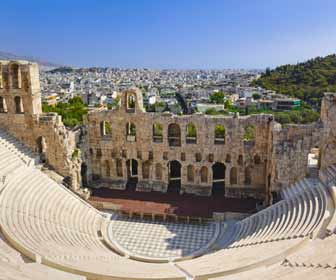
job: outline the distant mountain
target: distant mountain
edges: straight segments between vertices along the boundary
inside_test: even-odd
[[[336,55],[332,54],[324,57],[317,57],[304,62],[293,65],[285,65],[277,67],[273,70],[267,69],[265,73],[261,75],[261,77],[253,82],[254,85],[273,90],[283,94],[302,99],[314,107],[319,107],[324,92],[336,92]]]
[[[38,63],[40,67],[40,69],[46,71],[46,70],[50,70],[55,68],[62,67],[62,65],[49,62],[42,60],[38,58],[26,56],[22,56],[6,52],[0,51],[0,60],[25,60]]]

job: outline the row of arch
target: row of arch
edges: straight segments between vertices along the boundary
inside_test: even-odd
[[[24,113],[24,111],[22,99],[20,96],[15,96],[14,99],[15,109],[15,113],[20,114],[20,113]],[[6,113],[8,112],[8,108],[7,104],[6,99],[5,97],[0,96],[0,113]]]
[[[209,175],[209,170],[207,166],[200,167],[197,172],[195,166],[191,165],[186,166],[186,182],[191,184],[195,182],[198,175],[200,179],[200,182],[206,184],[211,182]],[[227,179],[225,175],[226,169],[225,163],[217,162],[212,165],[212,182],[223,182]],[[182,166],[180,162],[176,160],[174,160],[167,163],[169,175],[168,173],[168,180],[180,180],[182,175]],[[127,178],[138,178],[138,161],[135,159],[128,159],[126,162],[127,174],[125,174]],[[141,178],[145,180],[150,179],[150,175],[152,164],[149,160],[141,162]],[[156,163],[154,167],[154,179],[162,182],[163,178],[164,166],[160,163]],[[233,166],[230,170],[228,181],[230,185],[234,185],[238,184],[238,168]],[[118,177],[124,177],[124,170],[123,161],[120,157],[115,160],[115,172]],[[251,185],[252,181],[251,171],[251,167],[246,167],[244,171],[244,184]],[[111,168],[110,163],[107,159],[104,163],[104,176],[111,177]]]
[[[24,89],[28,87],[28,82],[26,74],[22,75],[20,65],[15,63],[10,63],[8,66],[8,71],[3,71],[3,65],[0,64],[0,88],[4,88],[8,89],[10,88],[17,89],[21,89],[23,84]]]
[[[172,123],[168,125],[168,141],[170,146],[181,146],[181,129],[178,123]],[[214,129],[214,144],[225,144],[226,132],[224,125],[217,124]],[[186,143],[197,143],[197,131],[196,127],[193,123],[189,123],[186,127]],[[163,128],[162,124],[158,123],[154,123],[152,128],[153,142],[163,142]],[[100,132],[101,136],[111,136],[112,134],[111,124],[105,120],[100,123]],[[134,136],[133,141],[136,140],[136,125],[130,121],[126,125],[126,136]],[[253,129],[251,129],[251,126],[246,127],[249,141],[256,136]],[[244,135],[244,140],[247,140],[246,135]]]

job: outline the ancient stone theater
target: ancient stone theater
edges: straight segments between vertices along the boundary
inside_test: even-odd
[[[336,218],[335,214],[336,196],[336,93],[325,93],[321,106],[320,121],[305,125],[279,125],[271,115],[263,114],[244,116],[212,116],[199,113],[187,115],[175,115],[169,112],[155,113],[144,110],[141,90],[134,88],[119,93],[119,104],[112,109],[95,108],[86,115],[83,126],[73,129],[66,129],[59,114],[42,112],[38,65],[27,61],[0,61],[0,279],[139,279],[160,279],[164,280],[193,279],[241,280],[246,279],[336,279]]]

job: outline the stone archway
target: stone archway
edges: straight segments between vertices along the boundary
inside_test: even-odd
[[[86,163],[82,163],[81,166],[81,173],[82,185],[83,187],[87,187],[88,185],[87,171],[88,167],[87,169],[87,165]]]
[[[166,191],[174,193],[179,193],[181,188],[181,165],[179,161],[175,160],[168,162],[168,170],[169,172],[168,177],[169,179],[168,190]]]
[[[217,162],[213,164],[212,169],[213,175],[212,194],[214,196],[224,196],[225,194],[225,177],[226,167],[223,163],[219,162]]]
[[[127,171],[127,178],[126,189],[135,191],[138,180],[138,164],[137,160],[133,159],[129,159],[126,161]]]

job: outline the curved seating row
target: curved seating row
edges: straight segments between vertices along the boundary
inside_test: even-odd
[[[17,156],[25,163],[29,165],[30,164],[35,164],[39,162],[39,156],[29,148],[23,144],[13,136],[4,130],[0,128],[0,145],[5,148],[13,154]]]
[[[13,153],[9,147],[0,143],[0,228],[8,242],[22,254],[40,263],[64,271],[85,276],[89,279],[184,279],[189,275],[196,279],[205,279],[224,276],[229,273],[240,273],[245,270],[249,269],[252,276],[262,265],[276,263],[305,246],[311,233],[318,231],[325,219],[328,208],[328,193],[322,183],[315,179],[304,179],[288,190],[287,198],[233,225],[234,227],[227,231],[231,236],[221,236],[227,240],[223,248],[195,259],[178,262],[173,265],[169,263],[148,263],[136,261],[120,255],[112,250],[108,240],[104,240],[109,221],[106,216],[82,200],[66,188],[58,184],[39,170],[24,163],[18,154]]]
[[[41,171],[25,165],[18,160],[15,171],[9,168],[2,169],[8,164],[8,160],[16,156],[11,153],[4,151],[4,157],[0,158],[0,169],[2,174],[7,177],[2,187],[0,198],[0,225],[6,239],[22,253],[30,258],[59,269],[92,277],[111,279],[184,279],[184,275],[175,267],[170,264],[153,264],[134,261],[121,256],[109,249],[101,239],[103,235],[101,231],[106,220],[104,215],[73,194],[69,190],[53,181]],[[10,169],[12,173],[7,173],[4,169]]]
[[[295,184],[292,188],[288,188],[288,194],[285,199],[235,224],[234,240],[229,247],[237,247],[290,238],[303,237],[310,234],[320,225],[324,218],[328,205],[328,195],[325,186],[319,181],[315,179],[307,179],[305,178]]]

